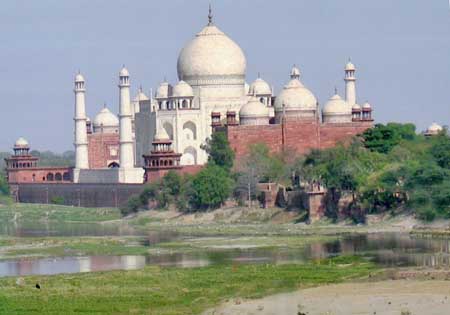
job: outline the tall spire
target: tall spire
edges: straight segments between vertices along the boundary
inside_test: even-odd
[[[213,25],[213,17],[211,3],[209,5],[208,23],[209,26]]]

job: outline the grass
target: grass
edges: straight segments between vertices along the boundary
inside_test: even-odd
[[[346,281],[357,278],[365,277],[378,270],[373,264],[360,259],[351,257],[342,260],[345,264],[340,261],[331,259],[303,265],[226,265],[188,269],[148,267],[135,271],[116,271],[73,275],[43,276],[25,277],[25,286],[16,285],[16,278],[0,279],[0,314],[17,315],[25,314],[29,315],[38,314],[54,315],[67,314],[106,314],[110,315],[131,314],[172,315],[198,314],[207,309],[219,304],[224,300],[237,297],[248,298],[257,298],[267,295],[295,290],[299,288]],[[34,288],[34,283],[40,283],[42,289],[38,290]]]
[[[25,204],[15,203],[8,205],[0,205],[0,222],[13,221],[15,217],[19,220],[36,221],[46,220],[53,221],[76,222],[99,222],[120,219],[121,215],[119,209],[113,208],[88,208],[54,205],[30,204]]]
[[[49,238],[12,238],[0,239],[0,259],[11,259],[15,257],[31,257],[35,256],[44,257],[90,255],[144,255],[148,253],[149,247],[142,244],[139,238],[129,237],[85,237],[77,238],[69,237]]]

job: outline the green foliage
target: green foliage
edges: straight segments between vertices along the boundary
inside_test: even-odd
[[[123,216],[130,215],[130,214],[138,212],[139,209],[143,206],[141,197],[137,195],[134,195],[130,197],[125,205],[120,208],[121,213]]]
[[[223,168],[215,165],[208,165],[193,178],[192,185],[192,190],[191,203],[195,209],[205,210],[208,209],[212,209],[220,207],[231,194],[233,183],[228,174]]]
[[[415,125],[411,124],[388,123],[387,125],[379,124],[375,125],[375,127],[367,130],[362,134],[364,141],[365,146],[372,151],[383,153],[388,153],[397,145],[403,140],[414,140],[416,136],[415,129]]]
[[[432,139],[433,144],[430,150],[431,153],[434,158],[439,166],[443,168],[450,169],[450,138],[444,133],[442,133]]]
[[[74,165],[75,161],[75,155],[74,151],[67,151],[61,154],[56,153],[49,151],[43,151],[33,150],[29,153],[34,156],[39,157],[39,165],[42,166],[70,166]]]
[[[63,197],[59,196],[54,196],[56,197],[52,197],[50,201],[52,203],[50,204],[59,205],[64,205],[65,203],[65,199]]]
[[[5,177],[1,174],[0,175],[0,195],[4,195],[5,196],[9,195],[9,186],[7,181]]]
[[[201,147],[209,154],[208,162],[211,164],[215,164],[223,168],[228,171],[233,167],[233,164],[235,155],[233,150],[231,149],[225,132],[214,132],[211,138],[207,140],[206,145]]]

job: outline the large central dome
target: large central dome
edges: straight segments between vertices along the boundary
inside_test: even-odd
[[[246,59],[244,53],[237,44],[214,25],[210,23],[192,40],[183,48],[179,56],[177,65],[178,75],[179,79],[185,81],[193,86],[204,84],[244,83],[246,68]]]

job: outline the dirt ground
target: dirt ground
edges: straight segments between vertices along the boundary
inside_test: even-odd
[[[306,314],[311,315],[420,315],[450,315],[450,281],[428,280],[424,281],[414,280],[391,280],[371,283],[351,283],[327,286],[302,290],[296,292],[276,295],[256,300],[242,301],[238,299],[230,301],[214,309],[207,311],[204,315],[298,315]]]

